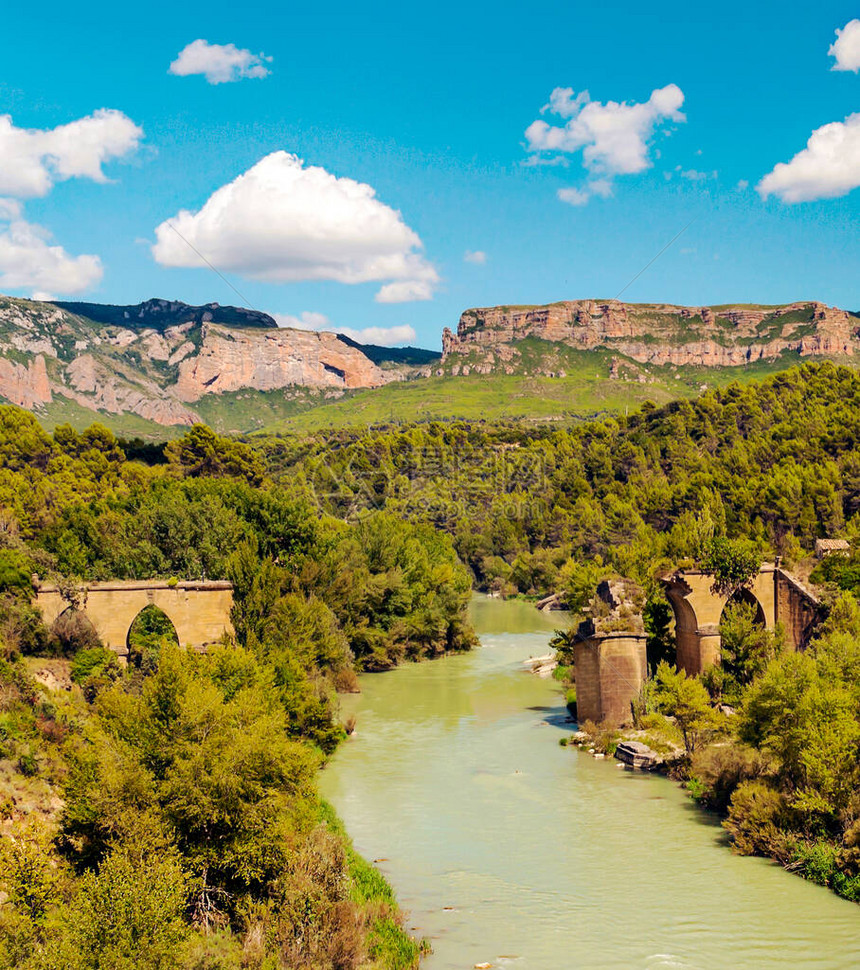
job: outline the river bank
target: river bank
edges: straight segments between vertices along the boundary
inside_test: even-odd
[[[789,963],[818,970],[835,970],[860,963],[857,908],[761,859],[738,858],[727,851],[723,829],[702,814],[670,779],[616,769],[612,761],[573,756],[557,743],[572,731],[555,682],[523,672],[522,659],[544,654],[556,623],[529,605],[475,597],[471,613],[482,642],[473,652],[362,678],[363,693],[344,700],[357,719],[356,736],[340,747],[321,777],[324,796],[334,804],[359,852],[379,865],[408,914],[407,931],[430,939],[435,952],[422,964],[429,970],[461,970],[482,962],[518,970],[668,968],[767,970]]]

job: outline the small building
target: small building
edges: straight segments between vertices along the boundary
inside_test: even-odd
[[[823,539],[817,539],[815,543],[815,552],[816,558],[821,559],[826,556],[833,555],[849,556],[851,550],[850,543],[844,539],[837,539],[825,538]]]

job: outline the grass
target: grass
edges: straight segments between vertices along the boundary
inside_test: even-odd
[[[410,970],[417,967],[420,957],[430,952],[429,942],[425,940],[417,941],[408,935],[402,928],[393,890],[383,875],[372,865],[355,851],[341,821],[329,803],[321,800],[320,817],[328,827],[342,838],[346,844],[348,865],[351,885],[350,898],[358,904],[369,905],[374,912],[368,935],[368,950],[374,970]]]
[[[586,351],[530,337],[513,345],[517,354],[510,363],[517,373],[451,375],[451,367],[476,364],[469,354],[450,359],[442,367],[443,375],[389,383],[379,388],[338,393],[298,387],[266,392],[247,390],[205,396],[193,405],[202,420],[220,433],[243,434],[304,434],[337,429],[434,421],[507,419],[568,424],[607,414],[626,413],[649,401],[659,405],[672,400],[694,397],[706,389],[759,380],[798,364],[801,357],[789,352],[776,359],[734,367],[657,366],[640,363],[606,349]],[[79,430],[98,420],[123,437],[162,441],[177,437],[186,431],[184,426],[163,426],[131,414],[116,415],[93,411],[59,395],[37,414],[48,431],[67,421]],[[618,376],[610,380],[612,361],[616,361]]]

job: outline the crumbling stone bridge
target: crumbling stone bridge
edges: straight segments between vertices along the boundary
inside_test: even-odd
[[[225,632],[229,634],[233,632],[230,616],[233,603],[233,585],[227,581],[216,581],[119,580],[88,583],[73,603],[57,585],[36,582],[35,604],[42,614],[45,623],[49,628],[67,610],[77,610],[89,620],[105,646],[124,657],[128,655],[128,634],[135,619],[147,606],[154,606],[163,611],[173,624],[179,643],[184,646],[198,648],[217,642]]]
[[[720,621],[728,602],[745,601],[756,609],[759,621],[769,629],[781,625],[790,649],[804,649],[823,612],[819,600],[777,563],[765,563],[749,584],[728,596],[714,592],[712,574],[695,570],[678,570],[662,578],[663,587],[675,616],[676,666],[695,676],[720,660]],[[630,720],[632,702],[647,677],[646,635],[641,614],[625,597],[624,584],[606,582],[598,589],[598,598],[603,601],[605,616],[592,619],[581,625],[574,649],[578,720],[622,722]]]

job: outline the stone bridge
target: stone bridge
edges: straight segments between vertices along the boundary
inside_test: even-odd
[[[183,581],[171,583],[165,580],[95,582],[86,585],[78,605],[72,605],[55,584],[36,583],[35,604],[42,614],[45,624],[50,628],[60,615],[71,609],[78,609],[92,624],[104,645],[123,657],[128,655],[128,635],[133,622],[145,607],[154,606],[163,611],[173,624],[180,645],[197,648],[217,642],[224,633],[233,634],[230,616],[233,603],[233,585],[227,581]]]
[[[789,648],[796,650],[805,648],[815,625],[820,617],[821,607],[817,598],[777,564],[765,563],[749,585],[737,591],[730,597],[712,591],[713,575],[700,571],[680,570],[662,578],[665,591],[674,613],[676,633],[677,665],[689,674],[699,674],[707,667],[720,661],[720,641],[719,626],[723,612],[730,600],[746,602],[756,609],[759,622],[769,629],[782,625]]]
[[[818,599],[778,564],[764,564],[748,586],[728,597],[712,591],[713,575],[698,570],[679,570],[662,578],[664,589],[674,613],[677,667],[694,676],[720,660],[720,621],[729,600],[747,602],[756,609],[759,622],[771,630],[779,624],[784,630],[789,649],[804,650],[823,613]],[[575,659],[578,720],[622,722],[630,720],[632,703],[648,675],[645,633],[640,615],[635,616],[612,601],[611,621],[596,625],[592,622],[581,625],[574,651]]]

